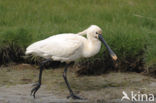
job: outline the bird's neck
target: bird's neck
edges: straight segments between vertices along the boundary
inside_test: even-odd
[[[83,52],[83,56],[86,57],[90,57],[96,55],[100,50],[101,46],[101,42],[99,40],[95,39],[89,39],[88,38],[87,43],[85,43]]]

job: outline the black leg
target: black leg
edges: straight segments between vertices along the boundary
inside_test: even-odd
[[[71,98],[70,97],[73,99],[83,99],[83,98],[76,96],[73,92],[70,86],[66,76],[68,67],[70,64],[67,64],[65,67],[64,71],[63,76],[64,79],[70,94],[67,98]]]
[[[51,61],[51,59],[46,59],[48,60],[43,61],[40,66],[39,79],[37,83],[33,85],[35,87],[31,90],[31,94],[35,99],[35,95],[38,90],[39,89],[41,85],[42,73],[44,66],[47,62]]]

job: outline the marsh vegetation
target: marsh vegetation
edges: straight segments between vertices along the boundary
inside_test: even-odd
[[[12,1],[8,0],[0,0],[0,65],[4,64],[8,64],[10,62],[18,62],[16,63],[27,62],[35,64],[41,61],[37,58],[32,56],[25,59],[24,55],[25,49],[28,45],[34,42],[48,37],[53,35],[67,32],[71,32],[76,33],[88,27],[89,25],[94,24],[99,25],[103,30],[103,36],[108,43],[118,56],[119,58],[117,70],[122,71],[130,71],[141,72],[145,71],[151,74],[155,74],[156,72],[155,66],[156,60],[156,18],[155,20],[156,14],[154,13],[156,9],[155,0],[134,0],[136,1],[128,0],[117,0],[113,1],[105,0],[97,0],[93,1],[87,0],[81,0],[75,1],[71,0],[67,1],[57,0],[58,1],[50,0],[32,0],[34,1],[24,0],[20,1],[16,0]],[[79,71],[79,73],[86,74],[100,74],[105,72],[109,70],[115,70],[113,64],[104,46],[99,54],[92,58],[81,60],[76,63],[80,68],[87,68]],[[100,65],[95,72],[92,67],[95,67],[96,64]],[[107,70],[103,70],[104,67]],[[105,52],[105,54],[102,53]]]

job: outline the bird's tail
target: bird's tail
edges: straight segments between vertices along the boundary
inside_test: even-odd
[[[34,51],[26,50],[25,55],[32,54],[32,52]]]

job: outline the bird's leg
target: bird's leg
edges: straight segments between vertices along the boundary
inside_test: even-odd
[[[40,66],[39,79],[37,83],[33,85],[35,87],[31,90],[31,94],[35,99],[35,95],[38,90],[39,89],[41,85],[42,73],[44,66],[47,62],[51,61],[51,59],[48,59],[44,61],[40,64]]]
[[[70,98],[71,97],[73,99],[82,99],[82,98],[74,94],[69,84],[66,76],[68,67],[70,64],[67,64],[65,67],[64,71],[63,76],[64,79],[68,89],[70,93],[70,95],[66,98]]]

